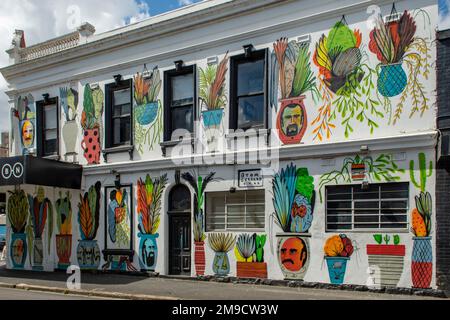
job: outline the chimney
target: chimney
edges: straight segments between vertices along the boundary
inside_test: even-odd
[[[22,49],[26,48],[25,38],[23,30],[18,30],[16,29],[14,33],[10,48],[6,52],[8,53],[9,57],[9,63],[12,64],[19,63],[20,61],[20,55],[19,51]]]
[[[95,31],[96,31],[94,26],[91,24],[87,22],[85,22],[85,23],[78,27],[77,30],[80,36],[80,40],[79,43],[82,44],[87,43],[88,38],[94,35]]]

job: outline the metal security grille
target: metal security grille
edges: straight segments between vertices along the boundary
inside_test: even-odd
[[[224,192],[214,192],[206,193],[206,231],[222,231],[245,230],[259,230],[264,229],[265,223],[265,190],[253,190],[251,191],[238,191],[234,193]]]
[[[405,231],[408,227],[407,218],[409,206],[409,183],[388,183],[384,184],[372,184],[365,190],[359,185],[326,186],[326,230],[331,232],[336,231],[347,231],[381,230],[385,231],[391,229],[399,231]]]

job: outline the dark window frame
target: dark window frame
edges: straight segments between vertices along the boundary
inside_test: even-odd
[[[59,100],[58,96],[53,98],[49,98],[47,101],[43,100],[36,102],[37,118],[37,144],[37,155],[40,157],[46,157],[59,156],[60,148],[60,111]],[[56,151],[51,153],[46,153],[44,146],[44,136],[45,138],[44,132],[47,128],[44,128],[45,124],[45,115],[44,111],[45,107],[49,106],[51,105],[56,105],[56,128],[57,134]]]
[[[105,147],[107,149],[117,148],[124,147],[134,147],[134,135],[133,100],[133,79],[128,79],[126,80],[122,80],[118,83],[113,82],[105,85]],[[113,139],[113,132],[114,128],[113,123],[114,116],[113,115],[113,101],[114,103],[113,95],[115,91],[125,90],[126,89],[130,89],[130,133],[129,142],[118,144],[114,144]]]
[[[172,128],[172,118],[171,114],[172,102],[172,78],[183,75],[192,74],[193,76],[193,101],[192,105],[193,111],[192,113],[193,117],[192,121],[193,127],[193,132],[190,134],[193,136],[195,132],[195,122],[197,119],[197,92],[198,88],[197,83],[197,67],[194,63],[194,65],[184,66],[179,70],[175,69],[169,70],[164,72],[164,142],[168,142],[172,141],[172,134],[174,130]]]
[[[246,55],[242,54],[230,57],[230,93],[229,104],[230,108],[229,113],[229,128],[234,130],[241,129],[245,131],[249,129],[268,129],[268,103],[269,73],[268,75],[269,70],[268,66],[269,64],[269,51],[267,48],[251,52],[251,57],[246,57]],[[264,104],[264,114],[263,125],[241,128],[238,127],[238,90],[237,86],[238,78],[238,73],[237,71],[238,65],[247,62],[252,62],[264,59],[264,82],[263,86]],[[244,96],[256,96],[262,93],[253,93]]]
[[[372,199],[368,198],[352,198],[355,193],[354,187],[361,187],[361,184],[349,184],[329,185],[325,186],[325,195],[324,199],[325,211],[325,232],[328,233],[344,232],[349,233],[361,233],[368,232],[387,233],[392,232],[401,233],[405,233],[409,232],[410,222],[408,218],[411,207],[410,199],[411,195],[411,184],[407,181],[401,181],[397,182],[375,183],[369,185],[371,186],[378,186],[380,196],[382,192],[394,192],[407,191],[409,195],[405,198],[383,198],[381,197]],[[360,211],[365,209],[363,208],[355,208],[355,202],[374,202],[379,201],[380,207],[366,210],[373,210],[378,209],[379,227],[367,227],[355,228],[355,223],[364,225],[375,224],[375,222],[355,222],[355,211]],[[406,204],[405,213],[396,213],[396,215],[404,215],[406,218],[405,222],[383,222],[387,224],[405,224],[405,228],[397,227],[393,227],[381,228],[382,222],[382,217],[388,214],[380,212],[382,211],[395,210],[404,210],[400,208],[382,208],[381,203],[383,201],[401,201],[406,200]],[[351,213],[343,215],[351,217],[351,222],[344,223],[329,221],[329,209],[328,202],[332,201],[345,202],[351,202],[351,208],[347,209],[336,209],[330,208],[330,211],[344,210],[345,211],[351,211]],[[329,189],[335,187],[350,187],[352,196],[351,199],[340,199],[328,200]],[[403,189],[399,189],[396,191],[382,190],[381,187],[389,185],[395,185],[395,184],[406,187]],[[329,224],[341,224],[346,225],[350,224],[351,229],[341,228],[334,229],[329,227]],[[376,214],[367,214],[367,216],[373,216]]]

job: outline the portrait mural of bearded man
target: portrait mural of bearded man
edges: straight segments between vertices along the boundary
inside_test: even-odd
[[[280,252],[280,259],[283,266],[288,270],[294,272],[298,272],[304,267],[306,262],[308,258],[307,247],[303,239],[295,237],[287,239],[282,245]]]

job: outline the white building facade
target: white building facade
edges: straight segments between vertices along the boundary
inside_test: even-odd
[[[436,0],[383,1],[342,1],[210,0],[98,35],[92,25],[86,23],[75,32],[28,48],[24,45],[22,32],[17,31],[10,51],[11,64],[1,70],[9,85],[12,131],[9,138],[13,156],[30,155],[83,165],[82,190],[30,185],[0,187],[8,199],[8,268],[51,271],[77,264],[83,269],[156,272],[161,274],[194,276],[203,275],[299,280],[337,284],[378,285],[390,287],[435,288],[435,169],[437,141],[436,116],[435,32],[438,13]]]

